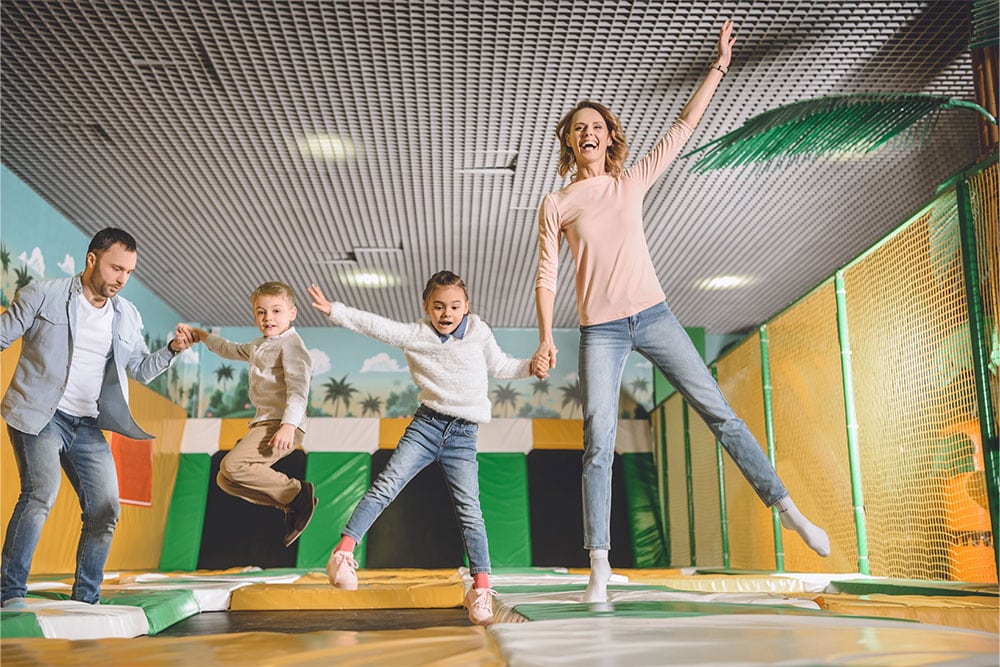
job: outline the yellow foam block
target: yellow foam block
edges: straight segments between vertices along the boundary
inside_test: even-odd
[[[144,638],[131,640],[109,639],[86,641],[71,641],[55,639],[16,639],[3,641],[4,664],[19,665],[99,665],[168,665],[191,664],[245,667],[249,664],[265,664],[298,667],[309,665],[392,665],[414,664],[448,666],[497,667],[505,663],[488,633],[481,627],[436,627],[427,629],[356,632],[352,631],[325,631],[296,634],[261,632],[201,636]]]
[[[325,573],[309,573],[294,584],[262,584],[246,586],[233,592],[230,603],[230,610],[289,610],[324,609],[328,610],[410,608],[449,608],[462,606],[465,589],[460,576],[454,571],[398,570],[359,570],[359,590],[347,591],[330,586]]]
[[[794,594],[807,592],[806,583],[799,579],[772,574],[736,575],[682,575],[678,569],[626,569],[614,568],[613,573],[627,576],[630,582],[664,586],[678,590],[705,592],[764,593]],[[586,574],[590,571],[585,569],[579,571]]]
[[[583,420],[551,419],[538,418],[532,420],[533,442],[533,449],[579,450],[583,449]]]
[[[840,614],[862,615],[915,620],[925,623],[998,633],[1000,629],[1000,601],[997,597],[981,596],[925,596],[873,594],[861,596],[845,594],[824,594],[813,598],[821,608]]]

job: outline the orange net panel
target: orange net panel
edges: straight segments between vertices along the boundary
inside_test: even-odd
[[[975,484],[975,471],[982,468],[971,433],[977,416],[955,194],[941,196],[929,210],[844,272],[859,431],[860,453],[871,571],[872,575],[929,579],[996,580],[992,547],[985,543],[989,524],[984,485]]]
[[[987,352],[989,359],[989,381],[995,425],[1000,421],[1000,354],[1000,298],[1000,233],[998,229],[998,212],[1000,208],[1000,166],[994,164],[968,180],[975,226],[981,305],[986,322]]]
[[[694,410],[688,408],[689,418],[689,430],[693,497],[695,537],[695,564],[701,567],[721,567],[723,563],[721,522],[717,457],[715,437]]]
[[[852,572],[858,569],[857,542],[853,516],[841,363],[834,285],[830,281],[777,317],[767,327],[768,333],[777,470],[797,505],[807,517],[826,530],[831,540],[831,556],[825,559],[818,557],[794,532],[782,531],[786,570],[794,571]]]
[[[728,454],[724,454],[724,477],[730,551],[730,567],[738,569],[775,569],[774,543],[771,511],[763,505]],[[766,450],[762,389],[760,344],[759,335],[755,334],[716,362],[719,385],[737,415],[743,419],[751,431]]]
[[[689,531],[686,464],[683,417],[684,403],[680,394],[676,392],[663,403],[666,411],[667,475],[669,490],[668,512],[670,536],[670,566],[686,566],[691,564],[691,549]]]

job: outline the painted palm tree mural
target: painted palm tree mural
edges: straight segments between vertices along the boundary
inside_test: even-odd
[[[363,401],[361,405],[362,409],[362,416],[367,416],[370,414],[376,417],[381,417],[382,401],[380,398],[369,393]]]
[[[343,403],[345,414],[349,409],[351,398],[357,391],[347,380],[349,374],[345,374],[340,380],[333,378],[329,378],[323,386],[325,391],[323,402],[331,402],[334,407],[335,416],[341,416],[337,410],[338,403]]]
[[[234,367],[224,363],[215,370],[214,373],[216,377],[216,381],[221,390],[225,392],[225,385],[233,380],[234,376]]]
[[[8,295],[5,290],[7,273],[10,265],[10,253],[5,246],[0,245],[0,268],[2,268],[2,274],[0,274],[0,305],[6,307],[9,303],[9,299],[13,295]]]
[[[533,396],[537,397],[537,402],[539,406],[542,404],[542,400],[549,394],[550,387],[548,379],[536,379],[532,386]]]
[[[560,388],[563,395],[562,408],[570,407],[572,417],[578,408],[582,417],[582,389],[579,378],[575,378],[571,383]]]
[[[641,377],[637,377],[630,382],[629,385],[633,395],[637,398],[641,395],[645,395],[649,393],[649,383],[648,379]]]
[[[498,386],[493,393],[493,404],[497,407],[503,407],[503,417],[510,417],[510,411],[516,408],[520,395],[516,390],[511,387],[511,383]]]

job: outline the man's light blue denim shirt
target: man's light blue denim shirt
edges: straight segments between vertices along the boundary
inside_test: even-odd
[[[76,321],[75,298],[82,293],[82,273],[70,278],[32,282],[20,289],[6,311],[0,317],[0,350],[6,350],[18,337],[22,339],[21,353],[13,378],[0,406],[0,411],[7,424],[21,432],[37,435],[51,420],[66,388],[70,365]],[[104,379],[98,404],[100,428],[116,432],[134,439],[152,438],[136,424],[128,408],[128,383],[126,369],[136,381],[146,384],[168,368],[174,355],[167,345],[151,354],[142,336],[142,322],[139,312],[131,302],[117,295],[109,299],[114,311],[112,330],[112,353],[105,370]]]

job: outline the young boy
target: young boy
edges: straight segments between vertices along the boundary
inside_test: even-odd
[[[256,409],[249,431],[221,461],[217,482],[222,491],[256,504],[273,506],[284,511],[286,528],[283,544],[287,547],[294,543],[305,529],[312,517],[317,501],[312,483],[290,478],[270,467],[301,444],[310,386],[311,358],[307,349],[291,324],[296,318],[295,296],[291,286],[278,282],[266,282],[255,289],[251,296],[255,320],[263,336],[248,343],[236,344],[201,329],[183,325],[192,341],[204,343],[213,352],[225,359],[249,361],[249,397]]]
[[[448,270],[432,275],[423,292],[423,305],[427,318],[414,323],[401,323],[327,300],[316,284],[309,287],[313,307],[328,315],[331,322],[400,348],[405,353],[414,383],[419,387],[421,404],[387,464],[353,512],[326,567],[332,585],[354,591],[358,585],[353,550],[378,517],[417,473],[435,460],[440,464],[449,485],[474,581],[464,600],[472,623],[488,626],[493,620],[492,596],[496,593],[489,588],[490,565],[486,532],[479,501],[478,466],[475,449],[479,424],[491,421],[491,407],[488,397],[488,374],[501,379],[528,378],[530,361],[511,358],[501,350],[487,324],[471,312],[468,294],[463,279]]]

